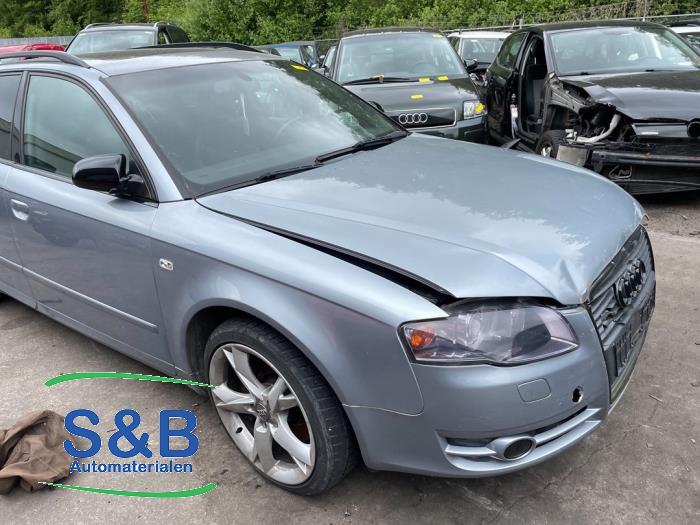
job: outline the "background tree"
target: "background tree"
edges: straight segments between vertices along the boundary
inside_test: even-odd
[[[182,25],[194,40],[228,40],[256,44],[320,37],[335,38],[340,27],[353,28],[398,25],[416,25],[443,28],[498,25],[517,22],[522,18],[527,22],[559,20],[563,18],[602,18],[620,16],[638,16],[647,12],[653,15],[700,11],[700,0],[192,0],[0,0],[0,37],[55,35],[70,35],[91,22],[149,22],[166,19]]]

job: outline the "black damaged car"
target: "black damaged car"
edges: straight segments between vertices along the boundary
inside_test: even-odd
[[[543,25],[520,30],[508,37],[486,75],[485,101],[488,112],[486,129],[488,141],[540,154],[592,169],[616,182],[633,194],[657,193],[700,189],[700,55],[675,33],[665,27],[651,23],[616,21]]]
[[[479,65],[475,60],[463,61],[442,33],[411,28],[381,28],[347,33],[340,39],[332,65],[324,73],[347,89],[383,110],[391,118],[403,126],[413,131],[462,140],[480,142],[483,138],[483,117],[486,111],[469,73]]]

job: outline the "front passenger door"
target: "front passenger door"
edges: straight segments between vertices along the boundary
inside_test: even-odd
[[[519,32],[511,35],[505,40],[495,60],[488,70],[486,77],[486,87],[487,125],[490,134],[503,141],[507,140],[512,136],[511,129],[511,114],[510,107],[513,102],[513,95],[517,96],[517,71],[516,62],[526,36],[527,32]]]
[[[157,208],[154,203],[134,201],[76,187],[71,180],[72,166],[80,159],[97,155],[124,154],[128,158],[131,171],[142,171],[133,153],[95,96],[79,83],[65,78],[33,73],[29,76],[24,103],[21,165],[15,165],[7,179],[7,191],[16,208],[12,224],[21,259],[39,309],[50,316],[103,342],[167,372],[171,361],[162,328],[162,320],[154,280],[150,230]]]
[[[28,282],[24,276],[12,229],[13,213],[11,207],[12,203],[5,189],[7,180],[12,166],[12,143],[17,131],[13,123],[13,116],[16,98],[20,85],[21,77],[20,73],[0,75],[0,293],[5,293],[28,304],[33,305],[33,300]]]

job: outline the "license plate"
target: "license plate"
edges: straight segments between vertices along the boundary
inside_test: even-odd
[[[630,320],[624,332],[614,344],[614,352],[616,368],[616,376],[619,377],[625,367],[638,349],[649,324],[654,309],[655,301],[655,294],[652,292],[648,297],[645,302],[635,313]]]

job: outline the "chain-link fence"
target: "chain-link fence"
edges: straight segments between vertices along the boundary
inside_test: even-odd
[[[614,3],[560,11],[540,12],[524,12],[507,18],[490,17],[476,25],[458,24],[453,26],[462,28],[499,29],[506,29],[538,24],[575,21],[588,21],[617,19],[644,20],[665,23],[700,17],[700,1],[696,0],[629,0]],[[447,29],[444,24],[439,29]]]

